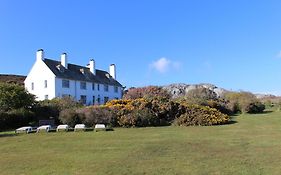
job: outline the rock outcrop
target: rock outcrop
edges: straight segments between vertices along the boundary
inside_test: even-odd
[[[211,84],[188,84],[180,83],[178,84],[172,84],[164,86],[163,85],[163,89],[167,90],[172,96],[172,98],[176,98],[181,97],[186,95],[190,90],[200,88],[206,88],[216,93],[218,97],[221,97],[223,94],[224,93],[228,91],[224,89]]]

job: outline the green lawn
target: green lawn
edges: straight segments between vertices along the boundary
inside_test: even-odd
[[[281,112],[275,112],[256,115],[242,115],[232,119],[237,122],[229,125],[205,127],[166,127],[144,128],[118,128],[113,131],[104,132],[56,133],[23,134],[19,135],[0,133],[0,174],[10,175],[15,174],[41,174],[78,174],[166,174],[262,174],[281,174]]]

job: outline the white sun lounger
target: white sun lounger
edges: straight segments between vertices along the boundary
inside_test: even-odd
[[[85,129],[85,124],[76,124],[74,128],[74,131],[79,131],[80,130],[85,131],[86,127]]]
[[[32,127],[31,126],[27,126],[25,127],[21,127],[15,130],[17,131],[14,132],[19,133],[27,133],[27,134],[31,132],[32,132]]]
[[[56,131],[58,132],[62,130],[63,131],[68,131],[69,127],[68,125],[58,125]]]
[[[43,125],[37,128],[37,133],[41,131],[49,132],[50,128],[51,130],[51,125]]]
[[[106,130],[106,128],[104,124],[96,124],[95,127],[95,131],[102,130]]]

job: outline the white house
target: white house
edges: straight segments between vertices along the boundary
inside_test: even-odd
[[[59,61],[48,59],[44,57],[44,51],[41,49],[36,52],[36,60],[33,66],[25,80],[25,87],[28,91],[36,96],[38,100],[52,99],[56,97],[72,96],[75,99],[87,105],[96,104],[103,104],[112,99],[118,99],[122,98],[123,87],[116,79],[116,67],[113,63],[109,67],[109,74],[107,71],[99,70],[95,68],[95,62],[92,58],[87,66],[81,66],[68,63],[67,54],[63,53],[61,56],[61,60]]]

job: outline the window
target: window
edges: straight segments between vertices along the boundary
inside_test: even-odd
[[[99,92],[100,89],[100,84],[97,84],[97,88]]]
[[[82,89],[86,90],[86,82],[80,82],[80,89]]]
[[[93,106],[95,103],[95,96],[93,96]]]
[[[45,100],[48,100],[48,95],[45,95]]]
[[[92,90],[95,90],[95,83],[92,83]]]
[[[118,93],[118,87],[116,85],[114,88],[114,92],[117,93]]]
[[[62,94],[62,98],[70,97],[70,95],[68,94]]]
[[[107,92],[108,92],[109,87],[107,87],[109,86],[105,84],[104,87],[104,91]]]
[[[109,97],[104,97],[104,103],[108,102],[109,101]]]
[[[86,103],[86,95],[81,95],[80,98],[80,102],[85,105]]]
[[[44,80],[44,88],[47,88],[47,80]]]
[[[100,96],[98,96],[97,101],[98,104],[100,104]]]
[[[62,87],[65,88],[69,88],[69,80],[62,80]]]
[[[31,90],[34,90],[34,83],[32,81],[31,86]]]

